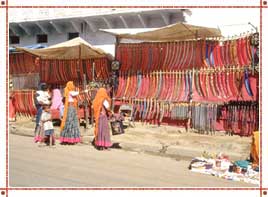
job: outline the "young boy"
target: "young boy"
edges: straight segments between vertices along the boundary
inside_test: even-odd
[[[49,145],[51,148],[53,144],[54,130],[52,120],[52,118],[50,112],[50,106],[48,105],[44,105],[43,107],[43,111],[41,117],[41,122],[43,125],[43,127],[45,135],[49,140]]]

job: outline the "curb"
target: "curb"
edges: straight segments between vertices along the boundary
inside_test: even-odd
[[[119,140],[113,143],[115,147],[113,148],[120,149],[126,151],[128,151],[140,153],[146,153],[165,157],[176,158],[186,158],[184,157],[191,158],[187,155],[183,154],[179,154],[177,153],[182,153],[180,149],[174,152],[169,152],[163,151],[163,145],[159,144],[151,144],[133,143]],[[22,127],[21,127],[14,129],[10,129],[10,134],[18,135],[23,136],[30,137],[34,137],[33,130],[32,128]],[[81,144],[88,145],[93,141],[94,137],[95,136],[85,135],[80,137],[82,138],[81,143]],[[59,131],[57,128],[55,131],[56,135],[56,139],[60,138],[59,137]],[[193,152],[191,155],[195,155]]]

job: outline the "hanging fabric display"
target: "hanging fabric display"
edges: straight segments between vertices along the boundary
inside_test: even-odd
[[[162,43],[157,42],[151,43],[138,43],[133,44],[127,43],[128,44],[120,43],[117,47],[117,55],[116,59],[121,62],[121,71],[138,70],[144,71],[161,70],[175,70],[196,68],[209,68],[226,67],[231,65],[240,67],[249,66],[256,55],[256,47],[251,46],[252,35],[246,36],[231,40],[222,40],[218,39],[212,40],[182,41],[178,41]]]
[[[36,108],[34,102],[34,100],[35,90],[14,90],[10,93],[14,96],[13,97],[14,102],[13,103],[15,107],[16,113],[18,113],[20,115],[24,115],[30,117],[34,117],[36,113]],[[84,94],[79,94],[78,99],[78,103],[83,104],[83,102],[88,101],[86,102],[91,103],[91,98],[90,93],[82,93]],[[82,87],[80,87],[77,89],[80,93],[82,91]]]
[[[86,78],[90,80],[92,80],[92,71],[93,61],[95,64],[94,71],[95,69],[94,77],[95,75],[95,80],[103,80],[108,78],[109,76],[109,61],[105,58],[95,58],[97,59],[82,60],[82,62],[80,65],[78,59],[74,60],[41,60],[40,71],[40,75],[41,81],[48,83],[59,84],[64,84],[68,81],[73,80],[71,81],[76,81],[79,79],[83,79],[83,74],[86,74]]]
[[[253,96],[253,91],[250,84],[249,73],[248,68],[240,68],[232,67],[234,68],[210,69],[193,70],[171,71],[159,71],[148,73],[139,72],[135,73],[130,71],[126,72],[120,72],[119,77],[119,85],[115,97],[119,99],[122,98],[126,100],[137,98],[155,98],[161,101],[170,101],[174,102],[181,101],[188,101],[188,95],[193,94],[193,100],[198,101],[204,100],[209,101],[221,101],[223,102],[234,99],[243,100],[245,98]],[[243,86],[247,92],[242,92]]]
[[[258,75],[255,71],[258,50],[258,46],[253,43],[254,35],[250,34],[239,37],[228,39],[213,38],[207,39],[161,42],[125,43],[119,43],[116,47],[116,58],[121,64],[121,68],[119,72],[118,85],[115,94],[115,99],[120,102],[132,104],[134,108],[133,119],[138,119],[144,122],[156,122],[159,124],[168,117],[171,120],[182,120],[191,119],[191,124],[192,128],[202,131],[206,131],[214,133],[217,128],[216,123],[219,118],[217,116],[219,109],[220,103],[228,103],[234,100],[241,102],[246,101],[253,101],[258,99],[258,91],[257,87]],[[248,115],[250,111],[247,106],[242,109]],[[244,135],[243,131],[236,134]],[[239,113],[236,109],[233,113]]]
[[[16,111],[17,114],[18,112],[18,115],[24,115],[30,117],[34,117],[36,113],[36,108],[34,102],[34,97],[35,91],[33,90],[14,90],[16,91],[12,91],[12,94],[14,99],[14,103]]]
[[[36,89],[34,88],[38,87],[39,81],[40,83],[39,73],[33,73],[31,74],[16,74],[12,75],[12,80],[13,88],[14,90],[23,89]]]
[[[18,74],[33,73],[37,73],[39,72],[39,68],[35,63],[35,56],[25,53],[12,53],[14,54],[9,54],[9,73],[12,74]]]
[[[216,129],[217,113],[217,104],[215,104],[211,103],[211,104],[198,103],[191,106],[191,110],[192,114],[191,118],[192,122],[192,128],[196,129],[199,131],[203,132],[214,133]]]
[[[225,104],[221,106],[220,110],[219,119],[223,120],[224,124],[224,129],[229,132],[233,134],[238,134],[242,136],[251,136],[253,131],[257,130],[258,126],[258,117],[259,107],[257,102],[253,101],[232,101],[230,102]]]

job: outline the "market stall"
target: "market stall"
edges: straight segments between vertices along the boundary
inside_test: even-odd
[[[249,33],[234,37],[228,38],[223,38],[219,30],[214,28],[200,27],[182,23],[178,23],[169,26],[144,32],[134,33],[121,33],[117,30],[102,30],[116,36],[118,42],[116,44],[116,59],[121,63],[118,79],[119,83],[115,96],[116,104],[128,103],[134,106],[133,118],[145,122],[160,124],[178,124],[187,120],[189,126],[202,132],[214,132],[217,130],[223,130],[245,136],[252,135],[252,131],[258,129],[258,83],[259,75],[257,67],[258,65],[258,33]]]
[[[40,82],[44,82],[54,87],[62,89],[66,82],[73,81],[76,83],[80,90],[85,89],[87,84],[91,81],[105,81],[109,77],[111,56],[102,50],[92,46],[81,38],[77,38],[51,46],[46,48],[40,49],[16,48],[18,53],[10,56],[10,62],[12,66],[11,72],[13,85],[13,94],[17,103],[22,103],[18,106],[26,106],[27,109],[22,109],[18,108],[16,112],[23,114],[28,114],[31,116],[35,114],[35,107],[31,105],[35,89]],[[84,116],[84,106],[91,102],[90,93],[79,95],[79,102],[82,109],[79,114],[80,116]],[[25,74],[16,79],[17,75],[21,75],[23,73]]]
[[[34,93],[31,91],[37,87],[40,80],[39,75],[39,68],[35,64],[35,56],[31,54],[20,52],[14,47],[9,47],[9,79],[10,85],[9,108],[9,121],[16,121],[16,114],[22,114],[32,116],[35,112],[35,108],[30,105],[27,110],[23,107],[28,103],[32,101],[30,99]],[[37,45],[32,45],[26,46],[23,48],[34,49],[39,49],[44,48],[47,46],[39,44],[35,44]]]

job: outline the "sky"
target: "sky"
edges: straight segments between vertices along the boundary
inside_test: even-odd
[[[217,28],[218,26],[222,32],[222,34],[224,37],[238,35],[245,32],[254,30],[252,26],[248,24],[249,22],[255,26],[259,28],[260,14],[260,10],[255,8],[214,8],[216,9],[208,8],[210,9],[202,8],[196,9],[189,9],[192,11],[192,15],[187,18],[187,22],[190,24],[204,26]]]

